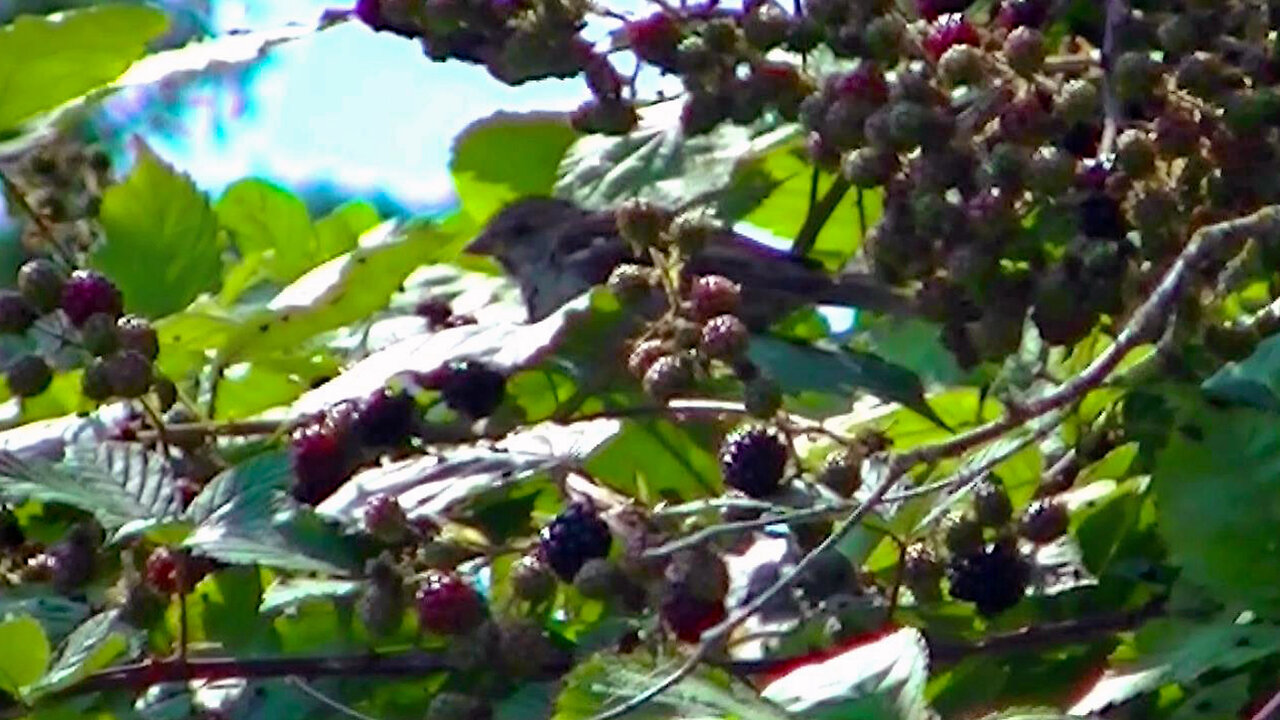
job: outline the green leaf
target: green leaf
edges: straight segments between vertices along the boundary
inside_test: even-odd
[[[271,408],[288,404],[310,389],[317,378],[328,378],[338,374],[340,367],[336,361],[322,353],[304,350],[296,352],[283,353],[257,359],[250,363],[239,363],[226,369],[219,384],[215,420],[235,420],[249,418]]]
[[[90,609],[87,604],[52,594],[32,594],[33,589],[37,592],[52,593],[50,588],[9,588],[0,599],[0,619],[7,620],[17,617],[28,616],[38,620],[50,639],[56,642],[71,632],[90,616]]]
[[[183,514],[185,520],[196,524],[205,523],[218,512],[233,513],[244,507],[258,507],[270,504],[288,489],[293,480],[293,473],[288,454],[282,451],[276,451],[255,456],[217,475],[192,501]]]
[[[858,646],[827,660],[801,667],[772,682],[761,691],[761,696],[784,707],[791,713],[815,720],[856,717],[868,720],[927,720],[931,715],[924,696],[928,673],[928,650],[923,636],[914,628],[905,628],[881,639]]]
[[[40,623],[30,616],[12,618],[0,623],[0,646],[6,649],[0,656],[0,689],[16,697],[20,689],[36,681],[44,674],[51,657],[50,643]]]
[[[328,259],[355,248],[361,235],[375,227],[382,221],[377,209],[369,203],[361,200],[351,200],[335,208],[327,215],[314,222],[315,242],[318,257]]]
[[[785,720],[790,716],[781,709],[762,699],[746,685],[723,672],[703,665],[669,689],[626,716],[632,720],[667,720],[675,718],[714,718],[730,717],[736,720]],[[556,701],[554,720],[583,720],[620,701],[643,691],[679,666],[681,659],[660,663],[633,654],[622,656],[601,653],[578,665],[564,680],[564,687]]]
[[[1250,677],[1246,674],[1239,674],[1209,685],[1198,690],[1183,701],[1172,715],[1170,720],[1217,720],[1225,718],[1237,717],[1241,709],[1247,706],[1250,696]]]
[[[183,545],[196,552],[230,564],[258,564],[269,567],[306,572],[318,572],[342,575],[359,570],[367,553],[358,539],[343,534],[338,528],[315,515],[310,509],[294,506],[287,497],[279,496],[264,503],[250,504],[247,500],[251,493],[245,493],[221,507],[196,527]]]
[[[723,488],[717,458],[708,448],[714,447],[715,426],[691,422],[673,423],[665,419],[633,419],[625,420],[620,432],[588,461],[586,466],[589,472],[610,487],[641,499],[656,501],[666,497],[673,497],[685,500],[719,494]]]
[[[221,262],[216,241],[216,219],[206,197],[185,174],[178,173],[140,142],[137,162],[129,178],[107,190],[103,198],[100,217],[107,239],[92,256],[91,264],[111,278],[124,294],[127,310],[151,317],[160,317],[185,307],[200,293],[215,288],[221,275]]]
[[[146,44],[164,32],[168,24],[164,13],[158,9],[141,5],[109,3],[46,17],[19,15],[12,24],[0,28],[0,135],[32,116],[51,109],[115,79],[145,52]]]
[[[790,124],[775,128],[746,126],[723,123],[710,132],[692,137],[684,133],[679,119],[683,101],[672,99],[643,109],[639,127],[622,137],[592,135],[581,138],[565,153],[554,194],[593,209],[612,208],[633,197],[649,200],[666,207],[679,207],[697,201],[719,200],[717,196],[729,186],[737,170],[745,168],[750,161],[795,136],[798,126]]]
[[[1280,335],[1275,335],[1261,342],[1250,356],[1240,361],[1226,364],[1202,384],[1202,389],[1212,398],[1228,403],[1252,407],[1273,412],[1280,411]]]
[[[242,254],[248,259],[260,255],[267,256],[263,265],[268,277],[275,282],[287,283],[329,257],[317,256],[315,233],[305,205],[301,199],[284,188],[264,180],[250,178],[235,183],[226,189],[214,208],[220,227],[228,232]]]
[[[450,169],[463,211],[481,223],[510,201],[526,195],[550,195],[554,187],[557,169],[566,150],[577,136],[562,114],[500,112],[472,123],[457,136],[453,145]]]
[[[314,578],[289,578],[277,580],[268,587],[263,596],[258,612],[265,614],[288,610],[308,602],[319,600],[329,601],[355,597],[361,590],[362,584],[356,581]]]
[[[1161,534],[1186,577],[1207,587],[1220,601],[1239,603],[1275,617],[1280,611],[1280,568],[1270,561],[1280,549],[1280,538],[1273,530],[1280,522],[1280,436],[1275,430],[1274,414],[1246,408],[1218,409],[1203,405],[1173,431],[1165,448],[1157,456],[1153,477]]]
[[[52,667],[33,685],[27,689],[28,696],[37,696],[69,686],[90,674],[103,668],[129,650],[131,638],[137,637],[139,633],[119,620],[119,610],[111,610],[98,614],[86,621],[67,638]]]

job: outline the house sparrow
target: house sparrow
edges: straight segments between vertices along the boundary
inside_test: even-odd
[[[512,202],[496,214],[465,250],[472,254],[492,256],[519,285],[532,322],[543,319],[590,288],[605,283],[614,267],[623,262],[648,263],[648,258],[637,256],[619,232],[613,211],[588,211],[569,201],[547,197],[526,197]],[[722,274],[743,287],[743,320],[754,327],[763,327],[806,304],[834,304],[894,315],[913,314],[913,300],[867,274],[849,272],[832,276],[811,260],[760,244],[725,228],[716,234],[684,266],[689,275]]]

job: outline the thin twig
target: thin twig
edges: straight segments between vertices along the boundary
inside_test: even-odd
[[[1104,71],[1102,82],[1104,110],[1105,116],[1103,129],[1098,148],[1098,158],[1105,158],[1111,155],[1116,138],[1122,113],[1119,101],[1115,94],[1112,76],[1116,54],[1120,27],[1126,16],[1128,11],[1124,0],[1106,0],[1106,13],[1101,61]]]
[[[1276,716],[1278,711],[1280,711],[1280,690],[1277,690],[1265,704],[1255,713],[1251,716],[1251,720],[1273,720]]]
[[[817,237],[820,232],[850,188],[852,184],[842,176],[836,176],[832,184],[817,203],[811,208],[804,221],[792,246],[791,253],[798,257],[806,256],[816,243]]]

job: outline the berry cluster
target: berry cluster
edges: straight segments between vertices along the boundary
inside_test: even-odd
[[[103,149],[89,146],[67,136],[59,135],[51,141],[24,152],[20,161],[5,168],[15,190],[23,195],[20,201],[10,207],[27,206],[36,217],[22,226],[22,243],[27,252],[36,255],[56,253],[66,256],[89,250],[100,235],[96,220],[103,193],[113,182],[110,156]]]
[[[350,401],[336,404],[305,419],[294,427],[291,439],[291,454],[296,480],[293,489],[294,497],[303,503],[316,504],[333,493],[372,452],[404,445],[410,440],[417,417],[416,401],[405,392],[383,388],[358,402]]]

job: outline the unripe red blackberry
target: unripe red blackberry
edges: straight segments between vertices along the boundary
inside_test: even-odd
[[[379,638],[389,636],[402,626],[407,603],[404,580],[394,565],[389,555],[385,554],[370,561],[366,566],[366,584],[357,603],[357,614],[372,637]]]
[[[66,278],[63,272],[51,261],[42,257],[27,261],[18,271],[17,286],[19,291],[37,312],[44,313],[50,312],[59,306]]]
[[[1043,66],[1046,54],[1044,35],[1039,30],[1025,26],[1013,30],[1006,38],[1003,49],[1007,62],[1014,71],[1025,76],[1030,76],[1040,71]]]
[[[768,377],[760,376],[745,383],[744,392],[744,405],[747,412],[751,416],[763,419],[772,418],[781,409],[783,401],[782,391],[777,382]]]
[[[104,401],[112,396],[111,384],[106,362],[99,358],[95,358],[85,366],[81,380],[81,391],[84,397],[95,402]]]
[[[974,518],[967,514],[957,512],[949,515],[945,518],[942,524],[943,541],[947,551],[953,555],[961,555],[979,551],[983,545],[984,538],[981,524]]]
[[[607,557],[612,543],[612,536],[606,523],[588,505],[575,503],[564,510],[542,529],[539,538],[539,551],[542,559],[564,582],[571,582],[576,574],[588,560]]]
[[[817,481],[842,497],[851,497],[861,485],[861,466],[863,459],[862,455],[844,447],[829,454],[816,474]]]
[[[664,623],[682,642],[695,643],[701,639],[702,633],[718,624],[727,616],[723,601],[711,601],[700,599],[689,594],[677,591],[671,593],[661,602],[660,615]]]
[[[940,584],[945,572],[944,565],[927,545],[918,541],[909,546],[904,553],[902,571],[902,582],[919,602],[932,602],[941,598]]]
[[[548,601],[556,592],[556,576],[541,560],[536,557],[529,555],[521,558],[512,568],[510,578],[513,594],[518,598],[534,604],[538,604]]]
[[[362,402],[354,418],[353,428],[360,441],[369,446],[399,446],[408,440],[413,429],[414,418],[417,407],[416,402],[408,393],[385,388],[375,392]]]
[[[156,331],[149,321],[144,318],[134,315],[125,315],[116,322],[116,330],[121,348],[137,352],[147,359],[153,361],[159,356],[159,343]]]
[[[711,358],[728,360],[736,357],[745,352],[751,335],[745,324],[735,315],[726,314],[712,318],[702,325],[700,347]]]
[[[621,99],[610,98],[606,99],[592,99],[584,102],[570,114],[570,124],[573,129],[583,133],[609,135],[623,135],[635,128],[638,122],[638,116],[633,102]]]
[[[123,300],[119,291],[113,283],[103,275],[94,271],[81,269],[74,271],[63,287],[60,301],[61,307],[73,325],[79,326],[92,315],[96,313],[104,313],[113,318],[117,317],[123,312]]]
[[[641,250],[659,245],[663,234],[671,222],[670,214],[661,207],[644,200],[632,199],[620,206],[615,214],[617,227],[622,237],[636,250]],[[627,272],[632,273],[645,270],[637,266],[630,266],[636,269]],[[644,275],[644,289],[649,287],[648,276]]]
[[[7,334],[17,334],[22,333],[32,326],[37,318],[37,312],[28,300],[20,292],[9,290],[0,290],[0,333]]]
[[[699,90],[690,92],[687,96],[680,115],[680,128],[686,136],[695,136],[707,133],[729,117],[731,106],[730,98],[718,93]]]
[[[753,498],[762,498],[771,495],[778,490],[786,468],[789,453],[787,445],[776,431],[762,427],[747,426],[735,430],[726,437],[720,447],[719,460],[726,485],[736,489]]]
[[[828,80],[828,91],[833,98],[853,100],[864,106],[868,112],[887,101],[889,94],[888,87],[882,72],[874,63],[860,62],[853,70],[834,76]]]
[[[661,357],[671,353],[672,349],[667,342],[660,339],[650,339],[641,342],[634,347],[628,357],[627,366],[630,373],[638,379],[643,378],[649,367]]]
[[[989,527],[999,527],[1008,522],[1012,516],[1012,505],[1006,489],[1001,481],[993,477],[989,476],[976,482],[972,488],[975,516],[980,524]]]
[[[606,287],[622,302],[634,302],[644,299],[654,287],[654,277],[652,269],[639,265],[624,263],[615,267],[611,273],[606,283]]]
[[[985,59],[981,50],[971,45],[956,45],[944,52],[938,62],[938,74],[943,83],[952,87],[978,84],[983,78],[985,73]]]
[[[115,319],[105,313],[94,313],[80,325],[81,343],[86,351],[97,357],[104,357],[112,353],[119,348],[120,340],[117,332]]]
[[[677,20],[664,12],[657,12],[647,17],[627,22],[623,30],[632,51],[637,57],[662,69],[674,70],[678,59],[678,47],[682,38],[682,32]]]
[[[407,541],[412,535],[407,516],[396,498],[390,492],[369,497],[362,508],[362,520],[365,531],[383,543],[396,544]]]
[[[1101,105],[1101,98],[1099,90],[1096,84],[1086,79],[1073,79],[1066,82],[1055,98],[1054,109],[1055,115],[1065,123],[1071,125],[1086,123],[1096,118]]]
[[[502,404],[506,394],[506,379],[503,374],[477,360],[455,360],[423,377],[423,387],[440,391],[445,403],[453,410],[471,419],[477,419],[489,416]]]
[[[147,393],[150,388],[153,377],[153,365],[144,355],[132,350],[122,350],[106,358],[106,367],[113,394],[125,398],[137,398]]]
[[[1060,537],[1067,531],[1069,524],[1069,515],[1065,506],[1059,501],[1047,497],[1035,501],[1025,510],[1019,524],[1020,535],[1033,542],[1040,544],[1052,542]]]
[[[938,17],[930,26],[924,41],[924,48],[936,62],[948,49],[957,45],[970,45],[979,46],[981,42],[976,30],[962,13],[950,13]]]
[[[207,559],[191,556],[183,551],[163,546],[157,548],[148,556],[145,566],[145,577],[148,585],[162,595],[186,594],[191,592],[195,585],[209,573],[212,567]]]
[[[297,481],[292,490],[293,497],[306,504],[318,504],[330,495],[347,479],[352,469],[351,465],[354,454],[350,439],[344,429],[323,421],[317,421],[304,426],[295,431],[291,441],[291,458]]]
[[[10,390],[17,397],[32,397],[40,394],[48,388],[52,380],[52,371],[48,364],[40,355],[28,354],[19,356],[11,361],[5,372],[6,380]]]
[[[646,394],[657,402],[664,402],[691,389],[695,381],[695,371],[693,359],[685,352],[662,356],[652,363],[643,376],[642,384]]]
[[[997,19],[1000,25],[1009,30],[1020,27],[1041,27],[1048,17],[1049,6],[1047,0],[1004,0],[1001,4]]]
[[[1138,179],[1146,177],[1155,169],[1156,151],[1154,144],[1148,135],[1140,130],[1132,128],[1121,133],[1117,140],[1115,161],[1118,168],[1131,177]]]
[[[415,595],[415,600],[420,626],[424,629],[437,634],[454,635],[465,633],[477,627],[485,617],[486,611],[483,599],[472,586],[455,574],[432,569],[425,573]]]
[[[727,567],[722,557],[704,546],[677,553],[662,571],[667,590],[681,593],[703,601],[723,602],[729,591],[730,579]]]
[[[1043,145],[1033,154],[1028,167],[1027,182],[1032,190],[1046,198],[1057,198],[1070,189],[1075,180],[1077,171],[1077,162],[1070,154],[1058,147],[1051,145]]]

